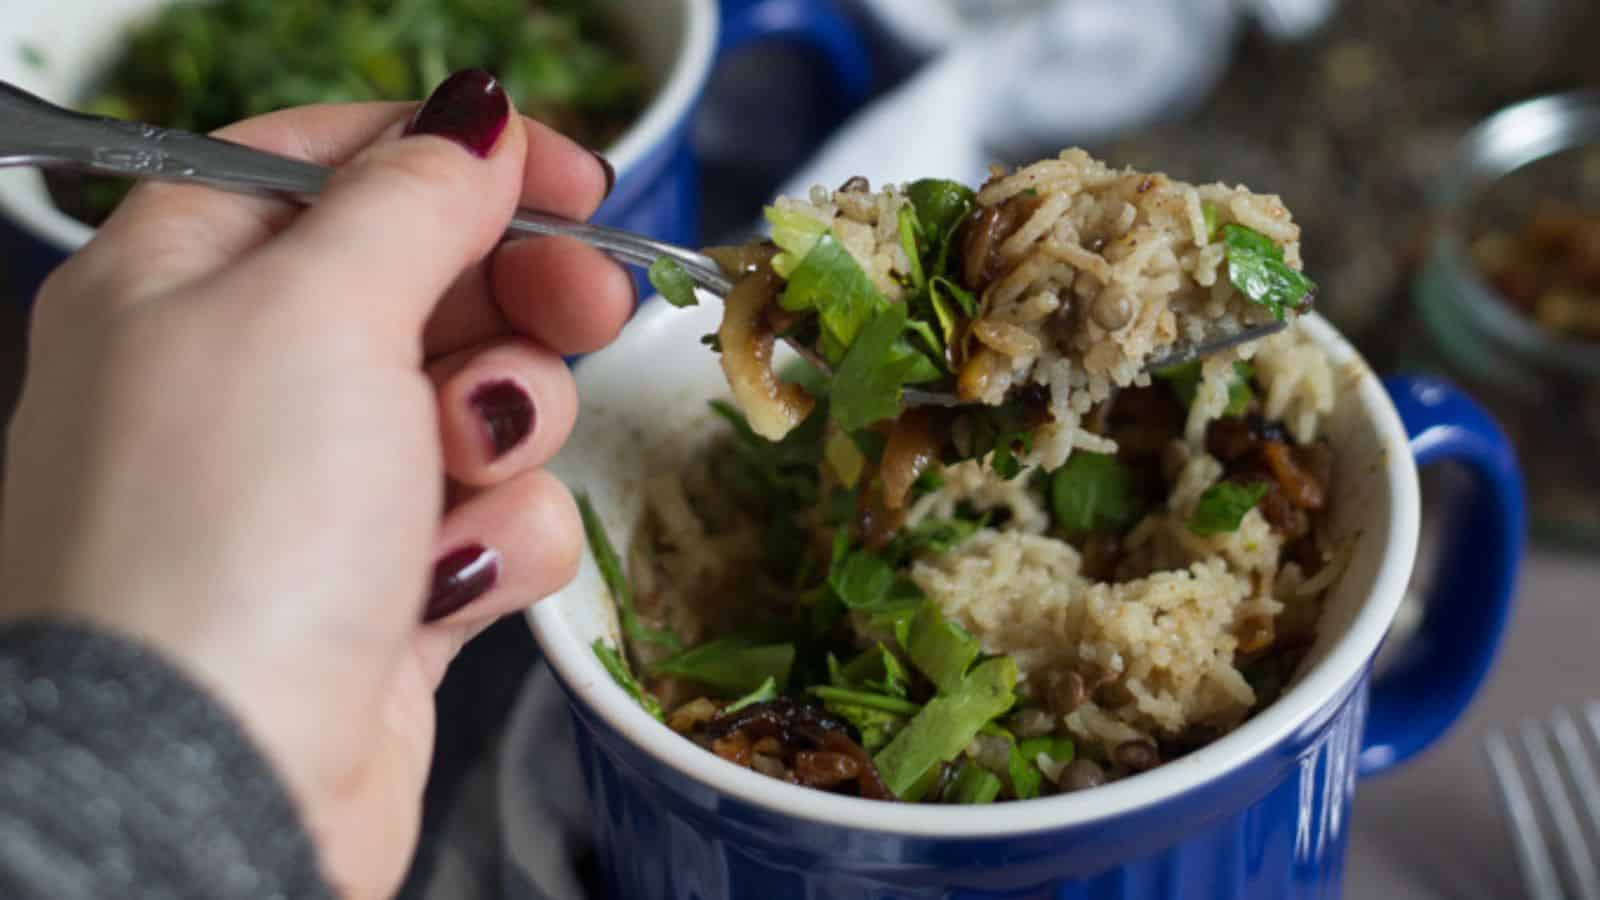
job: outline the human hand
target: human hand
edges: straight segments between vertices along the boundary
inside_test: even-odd
[[[516,115],[488,75],[470,72],[451,77],[418,112],[406,104],[311,107],[259,117],[220,132],[233,141],[340,167],[313,209],[177,185],[139,185],[93,240],[49,278],[35,306],[26,385],[9,437],[0,556],[0,613],[84,620],[152,644],[222,700],[278,768],[318,844],[329,879],[349,897],[388,896],[399,884],[414,844],[433,739],[433,691],[460,645],[496,618],[560,588],[575,571],[582,531],[566,489],[540,469],[567,436],[576,412],[576,391],[560,355],[593,350],[611,340],[633,307],[633,284],[622,269],[593,249],[555,237],[495,246],[518,203],[573,217],[588,217],[609,189],[609,166],[551,130]]]

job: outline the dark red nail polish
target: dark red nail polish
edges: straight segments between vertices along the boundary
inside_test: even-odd
[[[610,161],[596,151],[590,150],[590,152],[603,168],[605,179],[605,191],[602,199],[608,198],[611,194],[615,186],[616,178],[616,173],[614,168]]]
[[[454,550],[439,560],[434,570],[430,594],[424,613],[423,622],[431,622],[444,618],[461,609],[493,587],[499,575],[499,553],[480,545],[474,544]]]
[[[535,410],[530,398],[520,385],[510,380],[501,380],[480,385],[469,397],[469,401],[485,423],[494,458],[500,457],[523,441],[531,431],[535,418]]]
[[[489,154],[509,121],[510,103],[501,85],[489,72],[479,69],[457,71],[440,84],[416,113],[406,129],[408,135],[424,134],[440,136],[456,142],[481,159]]]

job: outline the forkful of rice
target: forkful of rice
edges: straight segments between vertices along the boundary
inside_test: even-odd
[[[722,326],[705,340],[719,354],[733,395],[755,433],[776,442],[806,421],[819,403],[814,389],[778,377],[773,349],[780,338],[826,377],[827,420],[861,444],[880,444],[923,465],[992,454],[991,465],[1010,469],[1017,454],[1048,468],[1059,466],[1075,446],[1106,449],[1080,421],[1116,391],[1165,372],[1195,385],[1201,412],[1227,402],[1230,367],[1312,302],[1315,285],[1300,272],[1298,230],[1278,198],[1220,184],[1193,186],[1157,174],[1112,168],[1072,149],[1010,172],[998,170],[976,191],[953,181],[926,179],[873,192],[865,178],[852,178],[834,192],[815,187],[807,199],[780,198],[767,210],[771,239],[698,253],[627,232],[524,209],[512,215],[506,237],[566,235],[649,269],[652,282],[670,303],[693,305],[698,287],[726,297]],[[0,82],[0,120],[14,125],[0,145],[0,166],[39,166],[187,183],[313,202],[330,174],[327,168],[196,134],[78,114]]]
[[[734,399],[758,435],[779,442],[826,402],[827,419],[879,466],[885,505],[896,509],[917,476],[933,463],[985,457],[1002,473],[1030,464],[1057,468],[1075,447],[1103,453],[1108,448],[1084,421],[1117,390],[1168,377],[1193,385],[1198,407],[1220,411],[1258,343],[1310,308],[1316,285],[1300,271],[1299,230],[1278,198],[1220,184],[1194,186],[1154,173],[1115,169],[1076,149],[1011,171],[997,169],[977,191],[952,181],[927,179],[874,192],[865,178],[852,178],[834,191],[814,187],[805,199],[781,198],[765,210],[772,236],[741,246],[709,249],[701,266],[667,258],[650,266],[651,282],[669,303],[695,304],[697,286],[726,296],[721,327],[703,340],[719,353]],[[785,380],[775,364],[775,346],[781,339],[827,378]]]

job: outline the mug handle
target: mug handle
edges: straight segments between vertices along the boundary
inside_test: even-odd
[[[1456,721],[1482,683],[1497,652],[1510,615],[1513,589],[1525,542],[1524,488],[1513,448],[1502,431],[1485,410],[1448,381],[1429,376],[1399,376],[1383,380],[1407,431],[1411,450],[1419,467],[1438,462],[1460,462],[1472,476],[1475,487],[1448,519],[1451,528],[1439,563],[1439,578],[1425,598],[1423,621],[1392,667],[1374,679],[1358,770],[1362,777],[1382,773],[1426,749]]]
[[[724,16],[718,54],[725,54],[753,44],[771,41],[789,42],[807,47],[819,55],[825,64],[841,104],[840,113],[847,113],[862,104],[870,94],[874,78],[870,56],[857,31],[829,0],[747,0],[724,3]]]

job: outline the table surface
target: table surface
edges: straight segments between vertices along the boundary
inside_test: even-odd
[[[1428,753],[1390,775],[1365,784],[1358,790],[1346,898],[1416,898],[1423,899],[1524,897],[1495,788],[1482,752],[1482,738],[1490,729],[1515,725],[1530,716],[1543,716],[1560,704],[1572,707],[1600,696],[1600,653],[1596,653],[1595,601],[1600,598],[1600,560],[1536,547],[1525,559],[1515,615],[1501,658],[1483,690],[1456,728]]]

